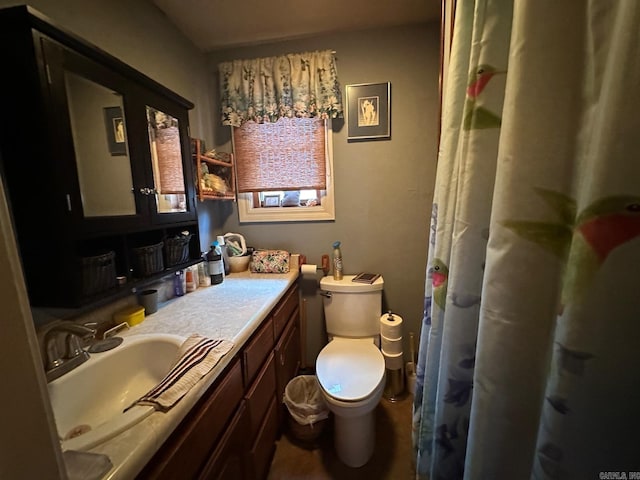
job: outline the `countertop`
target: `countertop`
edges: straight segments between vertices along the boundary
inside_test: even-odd
[[[233,349],[223,357],[213,370],[207,375],[167,413],[155,412],[135,426],[106,442],[93,448],[90,452],[105,454],[112,460],[113,468],[105,475],[104,480],[133,479],[156,452],[207,389],[216,379],[297,278],[297,271],[286,274],[255,274],[248,272],[232,273],[220,284],[199,288],[195,291],[161,304],[157,312],[145,318],[143,322],[117,335],[124,337],[141,334],[166,333],[187,337],[194,333],[218,339],[227,339],[235,343]]]

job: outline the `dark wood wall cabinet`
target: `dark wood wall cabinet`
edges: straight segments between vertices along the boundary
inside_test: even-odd
[[[40,307],[79,307],[112,300],[116,297],[131,294],[131,290],[201,260],[188,120],[192,103],[95,46],[56,26],[48,19],[27,5],[0,9],[0,49],[4,72],[0,77],[0,95],[3,112],[0,131],[0,167],[11,211],[31,303]]]
[[[295,283],[200,400],[138,476],[138,480],[157,479],[209,479],[260,480],[266,478],[275,449],[275,442],[281,430],[284,386],[297,374],[301,360],[300,339],[299,290]]]

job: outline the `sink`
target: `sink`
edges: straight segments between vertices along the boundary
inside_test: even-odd
[[[70,372],[47,384],[58,433],[63,450],[87,450],[115,436],[139,422],[155,411],[152,406],[135,406],[125,411],[131,404],[161,381],[174,364],[180,346],[186,338],[177,335],[161,334],[140,334],[125,336],[122,344],[111,350],[100,353],[92,353],[90,359]]]

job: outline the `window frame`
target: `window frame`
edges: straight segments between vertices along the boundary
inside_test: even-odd
[[[335,220],[335,215],[333,163],[333,136],[331,119],[325,119],[325,150],[327,166],[326,171],[326,194],[322,200],[322,204],[317,206],[291,207],[266,208],[253,206],[253,193],[237,193],[238,218],[240,223],[297,222],[328,221]],[[232,126],[232,144],[234,130]]]

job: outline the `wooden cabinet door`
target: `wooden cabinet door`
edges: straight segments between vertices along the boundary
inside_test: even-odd
[[[295,309],[292,317],[275,349],[276,369],[277,396],[281,402],[287,384],[297,373],[301,363],[301,344],[299,324],[299,309]],[[280,421],[282,421],[284,412],[282,407],[278,409]]]
[[[244,402],[243,402],[240,407],[229,427],[209,461],[198,478],[202,480],[244,480],[250,478],[247,474],[247,449],[246,444],[249,438],[248,431],[249,420],[248,417],[248,411]],[[177,478],[187,478],[185,477],[174,477]]]
[[[268,358],[253,384],[246,393],[245,398],[250,420],[250,428],[249,437],[254,439],[262,423],[268,408],[275,397],[276,389],[276,372],[273,352]]]
[[[249,467],[249,478],[253,480],[262,480],[266,478],[273,455],[275,452],[275,443],[278,431],[278,418],[276,401],[273,399],[259,431],[249,453],[249,459],[248,463]]]
[[[236,360],[234,364],[212,390],[206,394],[190,413],[142,471],[137,480],[148,479],[159,479],[174,480],[178,478],[195,478],[210,457],[218,440],[237,406],[242,400],[243,392],[242,376],[240,366],[240,362]],[[227,428],[227,432],[232,430],[233,424]]]

